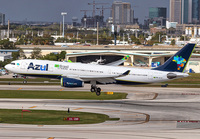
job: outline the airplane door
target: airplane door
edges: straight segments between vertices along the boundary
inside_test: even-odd
[[[48,66],[48,70],[49,72],[53,72],[53,67],[54,69],[53,64],[49,64]]]
[[[111,74],[112,74],[112,72],[109,68],[108,73]]]
[[[20,66],[20,69],[25,69],[27,64],[24,62],[22,62]]]
[[[149,72],[148,75],[148,79],[151,80],[153,79],[153,75],[152,72]]]

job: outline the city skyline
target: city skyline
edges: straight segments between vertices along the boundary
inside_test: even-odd
[[[176,22],[180,24],[184,24],[199,23],[200,17],[199,19],[200,12],[199,8],[200,4],[200,1],[198,0],[170,0],[170,21],[172,22]]]
[[[61,22],[63,17],[59,14],[62,12],[66,12],[68,13],[66,17],[66,22],[70,22],[72,21],[72,17],[78,17],[78,21],[79,23],[84,14],[83,12],[80,12],[80,10],[92,10],[93,7],[87,4],[93,2],[93,0],[76,0],[72,1],[68,0],[56,0],[58,1],[52,0],[33,0],[35,1],[27,0],[19,0],[15,1],[11,0],[0,0],[1,5],[0,8],[0,12],[5,14],[6,16],[6,22],[9,18],[9,20],[14,21],[38,21],[57,22]],[[151,7],[165,7],[169,10],[169,1],[163,0],[121,0],[124,2],[130,2],[132,7],[134,10],[135,18],[139,18],[139,22],[143,24],[143,20],[147,18],[148,14],[148,9]],[[105,0],[96,0],[96,3],[109,3],[109,5],[105,5],[105,7],[111,7],[113,2],[116,0],[107,1]],[[110,15],[110,10],[105,10],[105,19],[107,19]],[[87,16],[92,16],[92,12],[88,12]],[[97,5],[96,7],[101,7],[101,5]],[[96,12],[96,14],[99,13],[100,12]]]

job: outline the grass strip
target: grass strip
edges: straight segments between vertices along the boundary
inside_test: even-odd
[[[70,91],[41,91],[17,90],[0,90],[0,98],[17,98],[34,99],[79,99],[96,100],[111,100],[122,99],[126,99],[127,94],[125,93],[115,93],[112,95],[108,95],[102,92],[100,96],[96,96],[96,94],[94,93],[88,92]]]
[[[22,110],[16,109],[0,109],[0,121],[1,123],[18,124],[23,124],[42,125],[65,125],[84,124],[93,124],[100,123],[111,120],[119,120],[119,118],[109,118],[109,116],[108,115],[92,113],[82,112],[74,112],[72,110],[69,114],[67,111],[63,111],[43,110],[31,110],[31,112],[23,112],[23,119],[22,116]],[[80,121],[64,121],[64,116],[65,118],[70,117],[79,117],[80,119]]]

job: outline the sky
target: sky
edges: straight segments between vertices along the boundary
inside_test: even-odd
[[[5,14],[6,16],[6,22],[9,18],[9,20],[14,21],[40,21],[57,22],[61,22],[62,20],[61,12],[67,12],[66,20],[64,21],[68,22],[72,22],[72,17],[78,17],[79,21],[83,17],[84,13],[79,11],[82,10],[91,10],[94,8],[91,6],[87,4],[93,2],[93,0],[0,0],[0,12]],[[169,0],[118,0],[116,1],[130,2],[133,9],[134,9],[136,18],[139,18],[139,22],[142,23],[144,19],[148,17],[148,8],[151,7],[165,7],[169,8]],[[112,3],[117,0],[96,0],[96,3],[109,3],[109,5],[105,5],[105,7],[111,7]],[[104,13],[106,20],[110,15],[110,10],[105,10],[105,15]],[[89,12],[86,14],[92,16],[92,12]],[[99,5],[95,6],[98,7],[102,7]]]

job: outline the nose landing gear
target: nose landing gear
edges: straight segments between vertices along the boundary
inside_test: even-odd
[[[23,76],[24,81],[23,82],[25,85],[27,83],[26,76]]]

